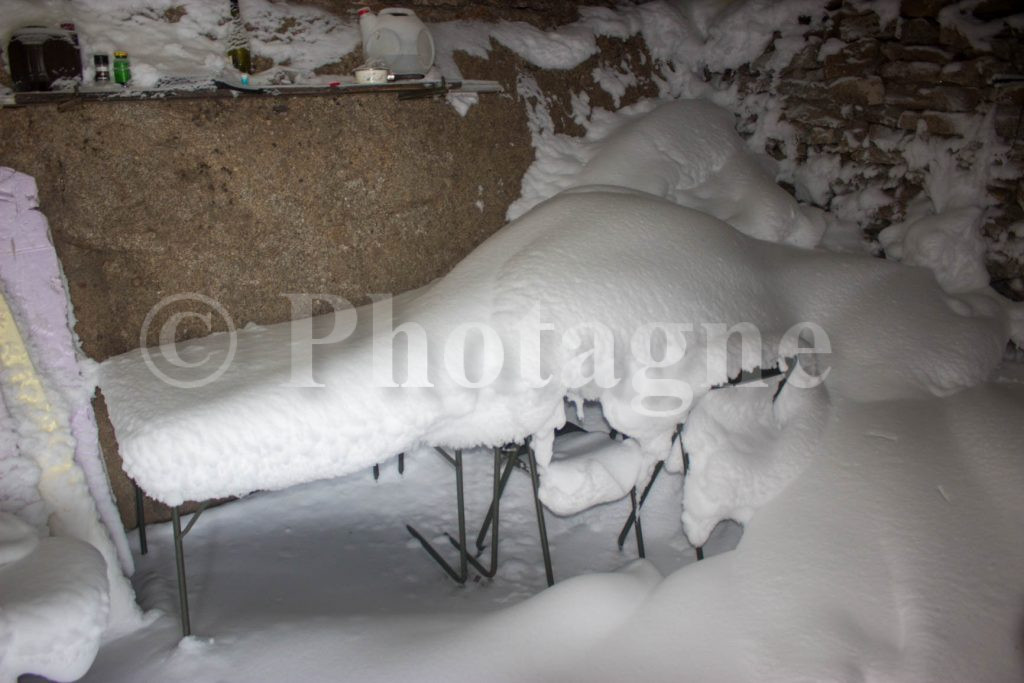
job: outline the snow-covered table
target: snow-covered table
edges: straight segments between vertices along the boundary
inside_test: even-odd
[[[730,123],[709,103],[664,104],[614,137],[581,174],[590,185],[575,186],[538,205],[489,238],[444,277],[426,288],[355,310],[343,308],[318,318],[218,334],[172,346],[136,350],[103,362],[98,375],[128,474],[150,495],[174,508],[187,500],[207,500],[341,476],[419,447],[494,447],[529,440],[542,474],[552,465],[555,430],[566,423],[565,399],[599,401],[610,426],[634,439],[635,482],[647,482],[657,462],[670,458],[677,426],[706,394],[740,371],[772,367],[809,345],[820,354],[829,394],[860,401],[948,394],[982,381],[1001,358],[1009,329],[1006,304],[989,291],[947,295],[929,271],[862,256],[802,249],[753,238],[788,239],[796,204],[744,159]],[[769,464],[727,472],[709,485],[724,481],[699,515],[689,503],[684,525],[700,541],[727,509],[745,510],[786,484],[800,467]],[[753,331],[751,353],[732,341],[737,326]],[[818,391],[793,404],[810,415],[823,400]],[[398,331],[408,338],[408,350],[390,354]],[[208,314],[210,302],[191,295],[194,313]]]

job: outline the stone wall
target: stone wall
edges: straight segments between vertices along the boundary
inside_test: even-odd
[[[887,15],[898,7],[898,15],[885,20],[866,3],[835,1],[823,7],[827,16],[823,30],[807,31],[807,43],[783,69],[772,69],[774,45],[760,59],[733,72],[705,75],[718,88],[735,87],[740,99],[777,98],[783,117],[794,132],[793,140],[769,140],[766,151],[777,159],[806,164],[811,175],[829,171],[837,176],[825,191],[810,199],[842,216],[845,201],[858,201],[858,194],[867,188],[879,189],[887,198],[866,199],[879,204],[862,227],[870,238],[888,223],[903,219],[908,203],[923,195],[927,169],[915,167],[911,144],[937,145],[950,150],[950,160],[963,170],[981,164],[1005,165],[1007,173],[996,173],[984,189],[992,205],[983,228],[990,245],[988,263],[994,286],[1009,297],[1024,298],[1023,265],[1019,256],[1024,225],[1019,235],[1009,228],[1024,217],[1024,126],[1024,31],[1007,26],[1002,19],[1023,10],[1018,2],[984,1],[963,19],[993,34],[987,48],[975,46],[941,11],[952,3],[947,0],[906,0],[882,4]],[[1006,154],[994,153],[985,140],[990,130]]]

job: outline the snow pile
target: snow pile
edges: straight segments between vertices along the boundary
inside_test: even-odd
[[[555,134],[541,94],[532,79],[520,81],[520,95],[531,99],[530,112],[537,158],[523,177],[523,195],[508,209],[508,218],[515,219],[540,202],[565,189],[592,186],[601,189],[610,186],[634,189],[661,197],[719,218],[746,234],[766,240],[813,248],[821,239],[826,223],[818,220],[773,181],[736,132],[731,115],[703,99],[664,102],[645,100],[615,112],[592,110],[580,99],[580,120],[588,131],[584,139]]]
[[[878,237],[886,251],[886,255],[910,265],[924,266],[932,270],[943,289],[951,293],[967,292],[988,287],[989,275],[985,266],[986,245],[980,234],[982,210],[976,207],[966,207],[924,217],[888,227]]]
[[[167,525],[150,529],[150,554],[141,565],[141,598],[170,612],[143,634],[105,647],[86,681],[222,681],[329,680],[340,671],[357,672],[362,681],[510,681],[702,680],[724,681],[862,680],[1002,683],[1023,676],[1018,639],[1024,555],[1019,539],[1024,516],[1024,475],[1018,447],[1024,438],[1024,389],[1018,364],[999,369],[1018,381],[992,383],[945,398],[831,403],[823,429],[791,455],[808,463],[802,474],[749,521],[738,548],[697,562],[678,529],[680,478],[660,475],[643,510],[648,561],[614,570],[635,556],[632,538],[621,554],[613,540],[628,512],[628,503],[605,505],[569,519],[548,515],[557,584],[545,591],[527,476],[514,472],[501,508],[501,560],[497,577],[455,588],[419,546],[408,547],[403,524],[413,519],[420,529],[453,531],[452,469],[434,454],[407,455],[404,479],[388,464],[375,484],[369,472],[276,493],[260,494],[208,511],[187,539],[190,580],[203,586],[193,596],[193,623],[202,637],[179,643],[171,536]],[[465,457],[468,521],[474,532],[490,501],[490,454]]]
[[[1021,170],[995,132],[993,111],[948,116],[957,126],[958,137],[931,136],[923,125],[913,132],[896,131],[888,141],[873,134],[861,144],[897,153],[905,160],[881,176],[871,164],[844,162],[836,155],[813,154],[799,163],[797,133],[785,119],[784,98],[773,92],[742,94],[733,80],[714,76],[756,62],[756,70],[778,75],[798,52],[815,43],[814,32],[822,28],[829,14],[817,0],[718,2],[711,0],[681,5],[657,1],[635,6],[581,9],[581,20],[552,32],[521,28],[518,35],[502,29],[489,35],[535,65],[545,68],[571,69],[596,53],[596,36],[624,38],[640,34],[654,60],[654,80],[663,99],[704,97],[736,114],[748,149],[763,154],[772,140],[785,156],[769,173],[794,185],[797,199],[832,211],[824,215],[801,207],[794,230],[798,244],[816,244],[822,232],[830,231],[824,243],[831,249],[864,252],[866,244],[860,230],[876,219],[878,209],[893,204],[893,188],[906,177],[921,183],[937,214],[951,208],[995,205],[986,188],[994,181],[1017,178]],[[531,115],[531,127],[539,158],[524,178],[522,198],[509,211],[510,220],[566,184],[566,178],[589,157],[584,145],[555,134],[544,95],[529,76],[520,79],[518,90]],[[1021,17],[986,23],[971,16],[976,0],[969,0],[943,9],[941,23],[966,35],[978,49],[988,50],[987,38],[1007,24],[1018,25]],[[573,118],[588,129],[587,140],[607,134],[606,112],[591,112],[584,92],[575,94]],[[617,102],[637,76],[609,64],[595,68],[595,79]],[[863,2],[859,9],[878,13],[883,26],[897,19],[895,6]],[[843,48],[843,42],[835,39],[821,45],[818,60]],[[751,191],[760,191],[764,172],[753,171]],[[478,55],[486,46],[477,40],[473,48]]]
[[[709,216],[639,192],[563,192],[497,232],[440,281],[394,305],[393,321],[381,310],[360,309],[354,335],[339,343],[319,344],[314,359],[305,359],[302,338],[323,339],[338,321],[352,330],[352,310],[320,318],[293,343],[288,324],[238,332],[238,353],[221,378],[193,389],[171,387],[152,373],[141,349],[105,361],[99,375],[128,473],[151,495],[169,504],[268,489],[348,473],[423,444],[453,446],[496,445],[533,436],[540,464],[550,462],[554,429],[565,423],[563,398],[569,394],[600,402],[610,426],[636,439],[642,450],[662,460],[668,455],[675,426],[694,400],[727,379],[726,364],[708,364],[707,353],[717,345],[720,325],[753,324],[761,333],[760,353],[744,365],[768,365],[795,351],[801,321],[814,321],[831,336],[831,390],[856,398],[948,393],[983,380],[1000,359],[1008,328],[1000,301],[979,295],[959,304],[937,288],[928,272],[873,259],[796,249],[748,238]],[[230,349],[230,336],[224,333],[178,345],[181,360],[211,362],[177,369],[164,353],[148,354],[162,372],[185,378],[210,376],[210,364],[219,365]],[[422,328],[426,361],[398,353],[395,375],[410,387],[384,386],[374,374],[374,346],[390,346],[392,331],[407,323]],[[290,387],[293,352],[323,386]],[[464,376],[452,371],[451,338],[463,340]],[[659,368],[644,344],[669,344],[669,360]],[[692,332],[669,327],[658,343],[651,321],[690,323]],[[615,377],[585,359],[608,349]],[[477,322],[493,330],[495,337],[465,336]],[[529,380],[535,370],[552,379],[545,384]]]
[[[92,546],[70,538],[38,538],[34,528],[10,515],[0,512],[0,681],[13,681],[22,673],[35,673],[56,681],[74,681],[86,673],[94,659],[107,623],[109,604],[106,561]]]
[[[623,441],[609,439],[607,433],[572,433],[557,440],[552,460],[545,470],[539,491],[542,502],[555,514],[566,516],[578,513],[597,504],[619,500],[635,486],[641,485],[649,479],[655,463],[653,459],[645,456],[638,443],[630,438]]]
[[[27,523],[12,515],[0,512],[0,566],[17,561],[28,555],[38,546],[39,538],[36,529]]]
[[[750,153],[735,131],[733,117],[707,101],[690,100],[663,104],[644,116],[619,127],[604,140],[569,187],[596,186],[615,186],[639,190],[709,214],[756,238],[808,247],[815,246],[821,237],[820,229],[802,214],[795,200],[771,179]]]
[[[1024,396],[1019,386],[988,385],[944,399],[834,403],[824,429],[812,439],[795,443],[793,458],[805,458],[810,465],[750,521],[736,550],[685,568],[668,576],[635,605],[607,637],[590,643],[587,656],[525,665],[516,674],[572,681],[622,679],[641,671],[649,680],[774,681],[810,680],[995,681],[1020,680],[1023,666],[1019,648],[1024,550],[1018,541],[1024,508],[1019,492],[1024,480],[1018,449],[1024,434],[1019,416]],[[605,585],[559,601],[550,591],[548,607],[567,621],[615,603],[615,596],[602,603]],[[514,623],[512,615],[495,615],[496,623]]]
[[[780,389],[776,381],[762,386],[729,387],[712,392],[702,400],[690,415],[685,426],[683,444],[689,456],[690,468],[685,479],[683,523],[688,539],[697,546],[703,545],[716,525],[722,520],[731,519],[744,524],[749,523],[756,508],[773,499],[809,465],[814,452],[807,444],[813,444],[824,429],[829,412],[829,398],[823,385],[807,390],[786,385]],[[681,472],[681,455],[670,469]]]

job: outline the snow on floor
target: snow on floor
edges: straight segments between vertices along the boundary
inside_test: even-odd
[[[0,512],[0,682],[14,681],[21,672],[33,671],[59,681],[76,680],[88,670],[98,649],[108,619],[109,597],[106,562],[100,552],[86,543],[72,538],[49,537],[40,539],[36,529],[12,515]]]
[[[298,680],[595,681],[630,680],[797,680],[1018,681],[1024,668],[1020,649],[1024,564],[1020,533],[1024,519],[1024,468],[1018,451],[1024,440],[1024,384],[1002,380],[946,397],[867,402],[836,401],[821,437],[804,445],[813,461],[785,491],[750,520],[736,550],[737,526],[709,542],[709,558],[697,565],[678,524],[680,478],[664,475],[654,486],[643,521],[650,563],[629,564],[636,552],[631,537],[621,555],[613,540],[628,510],[621,501],[564,520],[548,514],[557,580],[555,588],[545,590],[526,476],[514,472],[502,514],[502,565],[497,578],[455,587],[403,530],[408,521],[435,538],[454,527],[452,469],[432,452],[410,455],[404,479],[397,475],[394,460],[384,464],[379,484],[368,473],[264,495],[206,512],[186,541],[196,638],[178,643],[172,552],[167,524],[151,529],[151,555],[141,559],[135,585],[143,605],[168,611],[151,628],[104,647],[85,681]],[[470,529],[477,526],[489,498],[490,459],[485,452],[466,457]],[[1001,374],[1021,376],[1020,367],[1008,365]]]
[[[517,470],[511,476],[501,510],[500,567],[495,580],[471,579],[465,587],[455,586],[408,533],[404,524],[413,524],[453,559],[456,554],[441,534],[455,531],[454,470],[435,453],[425,450],[407,456],[404,476],[399,476],[395,459],[382,464],[380,481],[374,482],[370,471],[273,493],[263,493],[205,512],[186,539],[194,637],[181,642],[170,531],[168,524],[150,527],[148,555],[138,559],[135,588],[143,606],[166,611],[151,627],[104,647],[85,681],[159,681],[202,680],[247,681],[359,679],[389,680],[388,667],[400,661],[412,667],[435,646],[458,643],[467,625],[484,623],[496,610],[518,604],[546,587],[528,476]],[[566,519],[546,513],[557,582],[592,572],[617,570],[637,558],[632,534],[620,553],[614,541],[630,510],[621,500]],[[645,507],[644,532],[652,577],[695,561],[678,521],[681,478],[670,474],[659,479]],[[491,498],[491,456],[485,451],[465,455],[468,529],[475,535]],[[709,556],[734,547],[740,533],[738,525],[725,524],[706,547]],[[433,672],[420,671],[411,680],[445,677],[444,656],[428,663]],[[499,650],[512,632],[481,649],[480,655]],[[455,669],[450,680],[468,680],[473,671]]]

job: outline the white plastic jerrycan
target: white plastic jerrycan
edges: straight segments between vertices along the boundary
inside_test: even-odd
[[[364,56],[368,64],[382,64],[396,74],[426,74],[433,64],[435,55],[434,41],[430,33],[412,10],[401,8],[388,8],[375,15],[367,8],[363,8],[358,11],[363,44]]]

